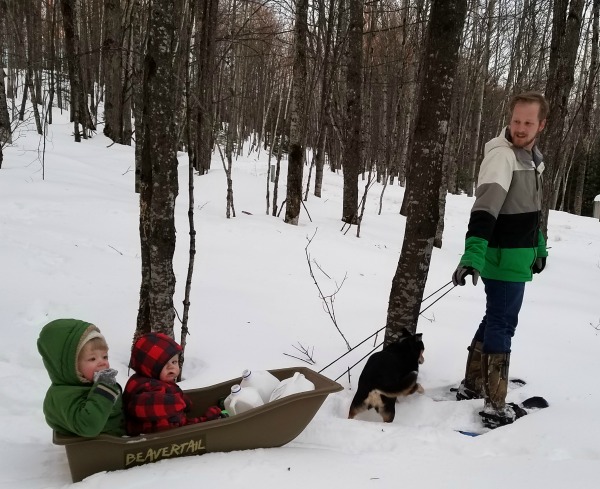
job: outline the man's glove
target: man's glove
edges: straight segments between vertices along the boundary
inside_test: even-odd
[[[108,368],[94,373],[93,379],[95,383],[99,382],[111,386],[117,384],[116,378],[118,371],[112,368]]]
[[[546,257],[538,257],[534,263],[532,267],[532,270],[533,274],[541,273],[545,268],[546,264]]]
[[[472,279],[473,285],[476,285],[479,277],[479,272],[471,266],[463,266],[459,265],[455,271],[452,276],[452,283],[456,286],[458,285],[463,286],[466,284],[465,280],[468,275],[472,275]]]

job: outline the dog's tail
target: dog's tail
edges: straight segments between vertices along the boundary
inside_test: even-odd
[[[390,392],[384,391],[380,389],[376,389],[378,393],[387,397],[396,397],[405,396],[411,394],[414,390],[416,383],[418,375],[418,371],[411,371],[400,380],[399,385],[397,392]]]

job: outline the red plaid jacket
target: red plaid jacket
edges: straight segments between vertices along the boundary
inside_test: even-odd
[[[200,421],[195,418],[188,419],[186,413],[192,407],[189,399],[176,384],[134,374],[128,381],[123,395],[127,425],[127,433],[132,436],[144,433],[149,433],[186,425]]]
[[[184,425],[197,420],[188,420],[186,414],[191,406],[189,399],[175,383],[160,381],[159,377],[163,368],[171,358],[182,351],[181,347],[170,337],[161,333],[149,333],[138,338],[133,346],[131,355],[130,366],[136,373],[127,381],[123,396],[127,433],[131,435],[154,432]]]
[[[166,382],[159,380],[161,371],[170,359],[182,351],[180,346],[170,337],[161,333],[149,333],[137,339],[132,349],[130,364],[135,373],[127,382],[123,395],[123,402],[125,413],[127,435],[134,436],[144,433],[150,433],[177,427],[216,419],[220,417],[221,411],[218,407],[212,406],[199,418],[187,417],[191,407],[191,401],[178,385],[172,382]]]

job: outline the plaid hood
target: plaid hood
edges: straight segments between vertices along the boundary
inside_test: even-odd
[[[169,360],[174,356],[181,353],[182,349],[172,338],[165,334],[161,333],[149,333],[138,338],[133,346],[131,356],[129,367],[133,369],[138,375],[158,379],[162,370]]]

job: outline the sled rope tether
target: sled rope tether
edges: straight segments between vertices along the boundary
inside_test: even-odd
[[[377,335],[387,327],[384,326],[347,351],[317,372],[322,373],[326,369],[333,365],[345,356],[363,344],[370,339]],[[344,375],[383,345],[383,341],[372,350],[370,352],[349,368],[342,374],[334,380],[337,380]],[[421,315],[457,286],[454,286],[441,295],[429,305],[418,314]],[[450,281],[423,299],[422,298],[421,304],[422,304],[452,283],[452,281]]]

